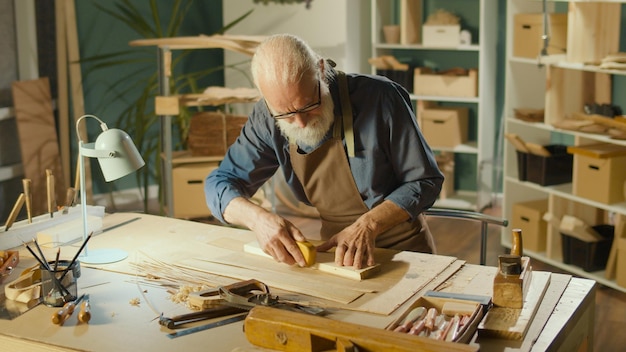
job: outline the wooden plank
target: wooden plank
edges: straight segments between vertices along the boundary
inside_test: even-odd
[[[545,293],[550,281],[550,273],[540,272],[533,272],[530,287],[524,303],[524,307],[520,309],[494,307],[490,309],[483,320],[478,327],[479,337],[491,337],[515,340],[522,340],[525,336]]]
[[[311,268],[323,272],[358,281],[374,276],[380,270],[380,265],[376,265],[360,269],[356,269],[351,266],[339,266],[334,261],[334,252],[318,252],[315,264],[311,266]],[[271,256],[265,253],[260,247],[257,241],[252,241],[244,245],[244,252],[261,256],[270,260],[275,260]]]
[[[538,338],[532,342],[534,342],[533,350],[540,351],[589,351],[593,350],[594,342],[596,291],[596,283],[592,280],[577,278],[572,278],[567,285],[551,313],[550,317]]]
[[[388,315],[436,278],[454,262],[457,258],[409,252],[397,252],[378,248],[376,257],[380,264],[380,274],[367,280],[357,281],[327,274],[311,268],[301,268],[267,260],[256,255],[241,253],[244,249],[239,249],[222,256],[207,256],[185,259],[174,263],[183,267],[200,271],[242,279],[255,278],[274,288],[306,295],[325,300],[324,305],[345,309]],[[263,268],[262,272],[258,271],[259,266]],[[223,247],[222,253],[227,250]],[[406,271],[411,267],[411,272]]]
[[[64,183],[70,186],[72,173],[70,170],[71,161],[70,152],[70,135],[69,110],[68,87],[68,71],[67,48],[67,39],[65,19],[65,0],[55,0],[55,17],[57,65],[57,88],[58,92],[57,103],[60,146]]]
[[[401,44],[414,44],[421,43],[422,21],[422,0],[401,0],[400,16],[400,38]]]
[[[598,62],[607,55],[615,53],[619,51],[619,40],[621,13],[621,4],[617,3],[581,2],[572,2],[568,4],[568,23],[567,48],[566,57],[568,62],[583,63],[589,63]]]
[[[31,180],[32,194],[32,215],[36,216],[47,212],[46,169],[50,169],[55,176],[55,187],[57,199],[65,199],[65,187],[61,164],[57,134],[52,106],[52,101],[48,77],[34,80],[13,82],[12,91],[23,166],[24,170],[24,177]]]
[[[65,18],[67,41],[67,56],[70,64],[69,69],[72,105],[73,117],[74,125],[80,117],[85,114],[84,103],[84,97],[82,89],[82,78],[76,18],[75,5],[74,0],[60,0],[65,2]],[[85,190],[80,190],[85,192],[87,205],[93,203],[92,184],[92,180],[90,162],[90,158],[84,158],[85,172]],[[78,128],[79,133],[86,142],[87,134],[87,129],[86,124],[82,123]],[[79,190],[78,162],[77,167],[76,178],[74,188]]]

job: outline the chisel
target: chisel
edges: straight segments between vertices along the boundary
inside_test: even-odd
[[[56,201],[54,180],[54,176],[51,169],[46,169],[46,179],[47,201],[47,205],[50,216],[52,219],[53,214],[56,210]]]
[[[76,192],[75,188],[71,187],[69,187],[66,192],[66,197],[65,204],[63,208],[63,214],[67,214],[69,212],[69,208],[73,206],[74,204],[75,196]]]
[[[27,212],[28,223],[32,223],[32,200],[31,187],[31,183],[32,183],[30,179],[23,179],[23,187]]]
[[[69,316],[71,316],[74,311],[77,304],[83,299],[85,295],[83,294],[77,299],[73,301],[68,302],[59,310],[52,315],[52,321],[54,324],[63,325]]]
[[[5,231],[8,231],[9,229],[13,224],[24,203],[24,199],[25,197],[23,192],[19,196],[5,224]]]
[[[77,317],[79,322],[83,323],[87,323],[90,321],[91,317],[91,312],[90,308],[89,295],[85,295],[84,301],[83,301],[81,305],[81,309]]]

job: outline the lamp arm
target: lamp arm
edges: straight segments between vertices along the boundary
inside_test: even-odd
[[[83,141],[80,135],[79,126],[81,121],[86,118],[90,117],[96,119],[100,124],[102,131],[106,131],[109,129],[108,128],[105,122],[104,122],[96,116],[94,115],[87,114],[82,116],[77,120],[75,127],[76,129],[77,138],[78,136],[79,141]]]
[[[80,151],[82,156],[92,158],[115,158],[117,154],[114,150],[99,150],[94,148],[95,143],[83,143],[81,140],[80,147]]]

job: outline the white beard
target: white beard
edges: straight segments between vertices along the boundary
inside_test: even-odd
[[[297,143],[309,146],[317,146],[322,140],[332,125],[334,120],[334,106],[332,98],[329,94],[323,94],[320,114],[303,128],[300,127],[285,120],[277,120],[276,123],[283,134],[288,139]]]

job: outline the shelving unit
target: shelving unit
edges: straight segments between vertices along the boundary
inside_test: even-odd
[[[540,13],[544,10],[542,1],[520,0],[509,0],[507,4],[506,74],[504,111],[505,115],[505,131],[519,135],[524,141],[545,145],[552,144],[583,145],[601,142],[626,146],[626,141],[613,139],[607,136],[555,128],[553,124],[562,121],[572,113],[583,111],[583,104],[593,102],[615,104],[620,95],[614,91],[616,79],[623,81],[626,71],[604,70],[582,62],[598,61],[608,54],[619,51],[619,41],[622,1],[548,1],[547,12],[568,13],[567,53],[560,55],[554,55],[533,59],[513,57],[514,37],[514,15],[521,13]],[[614,204],[605,204],[575,195],[572,183],[544,187],[538,184],[519,180],[516,150],[509,142],[504,144],[503,218],[512,219],[514,203],[543,199],[548,201],[548,212],[558,219],[565,215],[572,215],[592,225],[610,222],[611,217],[617,223],[626,220],[626,202]],[[606,286],[625,292],[626,288],[618,285],[612,277],[607,277],[605,271],[588,272],[576,266],[563,263],[561,236],[557,228],[548,224],[546,250],[541,252],[525,251],[527,255],[580,276],[590,278]],[[544,122],[525,122],[514,117],[515,108],[545,109]],[[510,229],[504,229],[501,238],[502,246],[511,247]]]
[[[176,50],[188,50],[217,48],[226,49],[246,55],[252,56],[256,47],[263,38],[258,36],[238,36],[217,35],[213,36],[181,37],[136,40],[128,43],[132,46],[155,46],[157,50],[157,57],[159,81],[159,95],[155,100],[155,112],[160,118],[161,190],[161,211],[165,216],[175,217],[173,177],[174,155],[172,136],[172,117],[179,114],[180,106],[218,106],[230,103],[249,103],[253,101],[247,98],[239,99],[223,99],[223,97],[213,97],[200,94],[173,95],[170,89],[170,79],[172,75],[172,52]],[[207,162],[207,175],[215,160],[211,158],[196,157],[197,162]],[[187,157],[185,163],[192,163]],[[211,215],[207,207],[207,215]],[[201,194],[201,198],[205,197]]]
[[[372,0],[371,24],[372,30],[372,58],[390,54],[400,59],[401,62],[443,70],[456,67],[469,68],[478,68],[478,93],[476,97],[461,97],[416,95],[409,91],[411,99],[415,102],[416,117],[425,102],[434,102],[447,107],[466,107],[470,110],[469,117],[469,142],[450,148],[431,146],[436,152],[451,152],[455,154],[455,175],[463,175],[463,178],[456,177],[455,193],[437,201],[434,207],[480,210],[490,203],[493,181],[493,173],[482,170],[493,161],[496,130],[495,101],[496,79],[496,55],[498,2],[489,0],[472,0],[460,2],[448,2],[440,0]],[[407,22],[412,22],[419,27],[417,33],[421,33],[421,26],[428,15],[441,8],[458,15],[462,19],[461,29],[468,29],[472,35],[472,44],[449,47],[434,47],[422,45],[421,37],[416,43],[394,44],[384,43],[382,26],[392,24],[407,26]],[[450,6],[463,6],[451,9]],[[484,197],[483,191],[490,195]],[[371,73],[377,73],[374,67]]]

